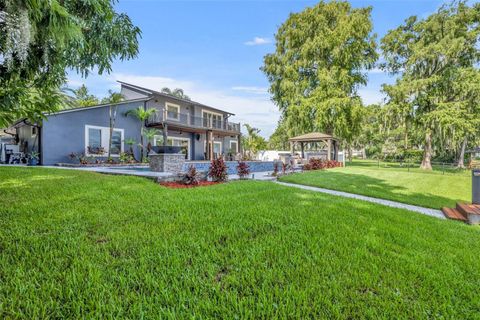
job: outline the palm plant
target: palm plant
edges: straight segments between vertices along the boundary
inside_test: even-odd
[[[156,110],[155,108],[151,108],[145,109],[141,106],[137,108],[129,110],[125,113],[125,116],[131,115],[138,119],[142,122],[140,139],[141,139],[140,143],[141,149],[141,161],[143,162],[145,155],[144,139],[145,133],[145,123],[148,118],[157,111]]]
[[[129,153],[136,162],[135,155],[133,149],[133,145],[137,144],[136,143],[136,140],[132,138],[128,138],[124,140],[125,144],[129,146]]]
[[[144,133],[145,136],[147,141],[147,154],[149,153],[152,147],[151,141],[155,138],[156,135],[158,135],[158,130],[154,128],[150,128],[145,130]]]

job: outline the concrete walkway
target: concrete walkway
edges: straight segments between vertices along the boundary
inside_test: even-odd
[[[328,194],[333,195],[356,199],[387,206],[397,208],[404,209],[422,214],[441,219],[446,219],[443,213],[439,210],[421,207],[388,200],[371,197],[355,194],[316,187],[307,186],[298,184],[288,183],[277,181],[275,183],[282,185],[311,191],[324,193]]]

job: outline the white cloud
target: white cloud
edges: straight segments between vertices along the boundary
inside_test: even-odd
[[[276,127],[280,114],[277,107],[271,101],[268,95],[263,96],[255,93],[248,95],[240,95],[233,90],[223,90],[206,87],[199,83],[191,81],[174,79],[173,78],[157,76],[142,76],[138,75],[113,73],[110,77],[111,82],[118,80],[159,91],[164,87],[175,88],[182,88],[187,95],[193,100],[210,106],[236,114],[230,120],[234,122],[241,122],[242,125],[247,123],[257,128],[261,129],[261,135],[267,138],[272,134]]]
[[[231,88],[233,89],[232,90],[243,92],[250,94],[257,94],[261,95],[268,94],[268,88],[264,87],[248,86],[235,86]]]
[[[254,39],[246,42],[243,44],[250,46],[262,45],[271,43],[272,41],[270,39],[261,37],[254,37]]]

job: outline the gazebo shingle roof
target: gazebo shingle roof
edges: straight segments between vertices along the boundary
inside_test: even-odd
[[[326,134],[324,133],[316,132],[312,132],[310,133],[309,133],[294,137],[290,138],[289,141],[294,142],[308,142],[326,140],[336,140],[338,141],[339,139],[331,135]]]

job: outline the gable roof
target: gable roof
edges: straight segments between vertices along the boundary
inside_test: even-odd
[[[208,108],[218,112],[226,113],[230,115],[236,115],[227,111],[209,106],[192,100],[183,99],[169,94],[167,94],[154,90],[139,86],[121,81],[117,80],[117,82],[121,84],[122,86],[129,87],[136,90],[141,91],[147,94],[160,96],[173,99],[179,101],[192,104],[199,106]]]

